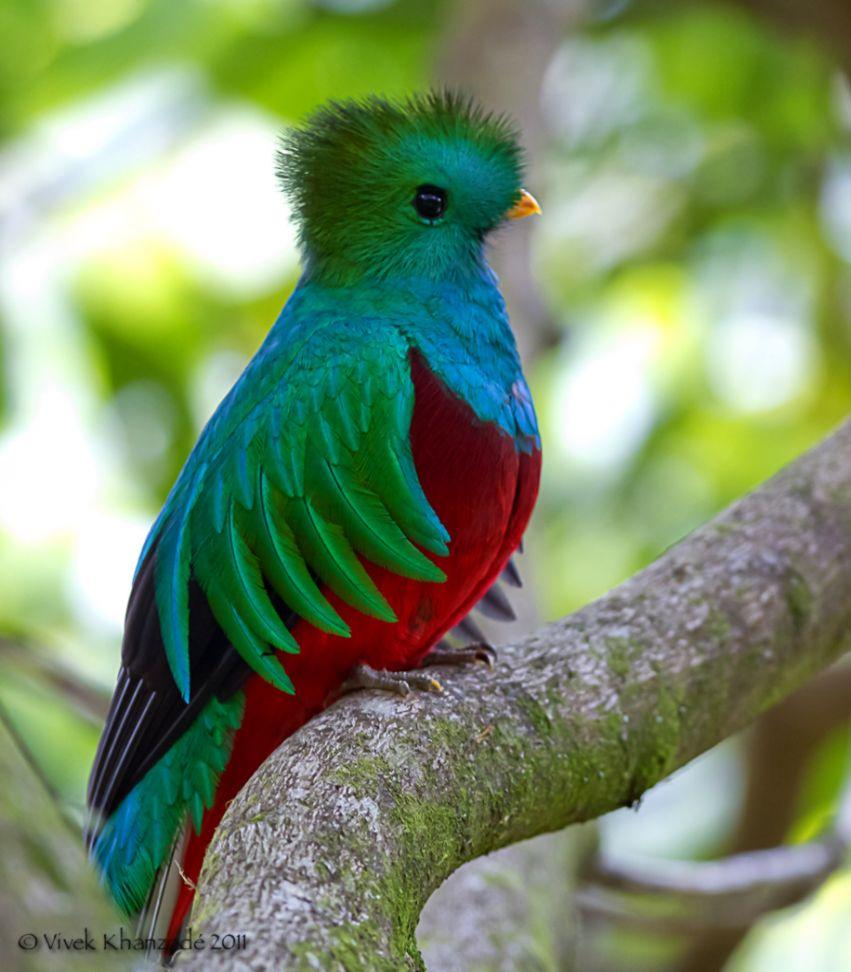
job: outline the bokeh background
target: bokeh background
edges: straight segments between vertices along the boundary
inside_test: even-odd
[[[111,920],[75,849],[85,780],[114,676],[129,581],[145,533],[201,427],[255,349],[297,280],[298,266],[286,205],[273,176],[277,133],[328,97],[405,93],[436,81],[457,84],[517,116],[529,150],[529,183],[545,213],[502,235],[494,249],[540,414],[546,453],[542,498],[526,547],[524,623],[560,616],[606,591],[818,440],[851,411],[851,91],[851,9],[844,0],[704,2],[593,0],[4,0],[0,7],[0,787],[0,963],[9,968],[65,968],[68,957],[21,953],[14,944],[21,931]],[[851,968],[851,872],[838,873],[807,901],[739,929],[606,919],[583,912],[550,872],[575,868],[576,831],[545,851],[529,844],[468,874],[468,909],[431,903],[421,934],[431,968],[633,970],[835,970]],[[813,836],[830,818],[848,768],[851,675],[842,667],[652,792],[638,809],[604,818],[594,838],[616,855],[696,859]]]

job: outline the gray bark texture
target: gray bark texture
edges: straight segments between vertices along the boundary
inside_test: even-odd
[[[517,841],[583,821],[636,801],[645,790],[752,720],[848,648],[851,634],[851,427],[850,423],[669,551],[652,565],[602,598],[502,652],[496,671],[431,669],[444,680],[445,693],[397,699],[371,691],[347,697],[318,716],[282,745],[231,804],[207,854],[192,924],[194,933],[247,934],[245,950],[182,956],[184,969],[422,969],[414,934],[421,909],[434,890],[464,862]]]

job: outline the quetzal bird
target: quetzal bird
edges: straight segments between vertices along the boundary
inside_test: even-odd
[[[140,932],[177,936],[188,914],[206,848],[227,804],[274,749],[340,692],[352,686],[423,687],[424,673],[402,674],[421,665],[446,634],[480,602],[499,607],[503,594],[492,589],[519,545],[537,496],[541,456],[536,417],[496,278],[486,261],[485,242],[506,221],[541,210],[521,185],[522,156],[512,125],[452,93],[439,91],[398,103],[376,98],[327,105],[283,140],[278,167],[297,225],[304,272],[267,338],[200,435],[143,547],[129,598],[119,675],[88,786],[90,851],[110,893],[127,914],[141,913]]]

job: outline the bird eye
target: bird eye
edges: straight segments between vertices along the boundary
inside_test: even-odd
[[[417,188],[413,202],[414,207],[419,216],[427,220],[432,221],[441,217],[445,211],[447,203],[447,194],[445,190],[431,184],[424,184]]]

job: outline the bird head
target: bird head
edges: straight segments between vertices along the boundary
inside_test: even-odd
[[[439,279],[460,274],[482,263],[485,238],[506,220],[541,211],[535,199],[521,187],[522,155],[516,132],[505,117],[488,114],[463,95],[440,90],[397,102],[377,98],[329,103],[284,137],[279,155],[279,176],[291,201],[306,269],[312,276],[339,285],[365,278],[415,276]]]

